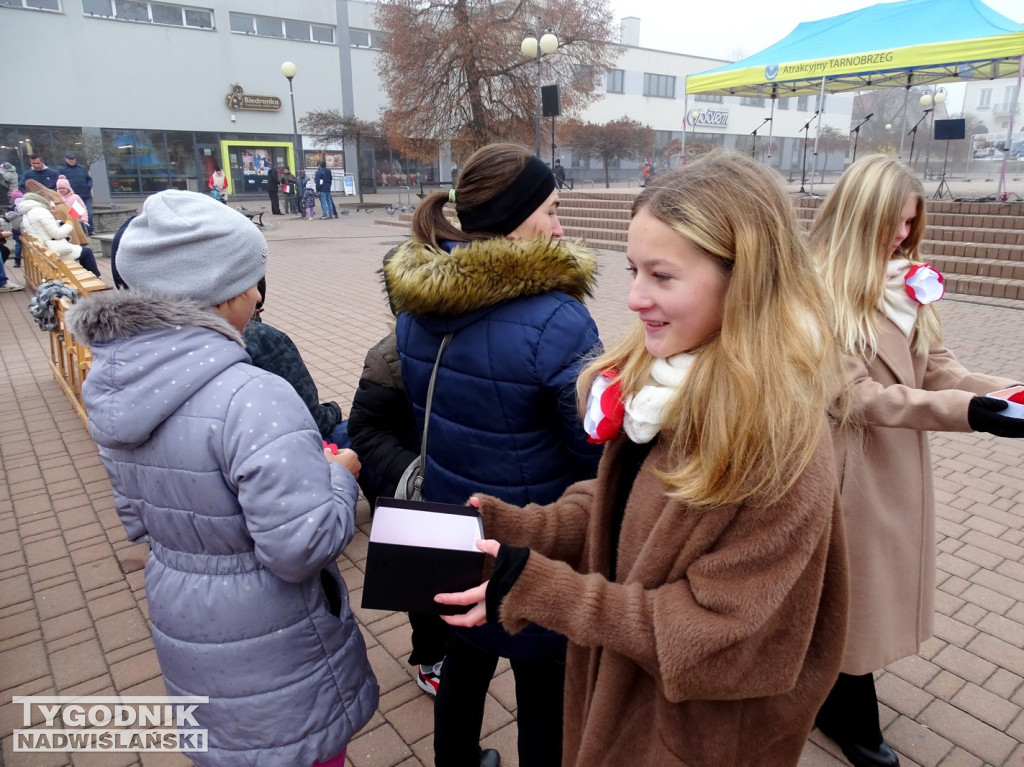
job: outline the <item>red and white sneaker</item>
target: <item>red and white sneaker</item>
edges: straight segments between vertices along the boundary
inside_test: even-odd
[[[440,675],[443,663],[443,659],[434,665],[425,665],[421,664],[417,667],[416,680],[417,685],[427,693],[432,696],[436,696],[440,681]]]

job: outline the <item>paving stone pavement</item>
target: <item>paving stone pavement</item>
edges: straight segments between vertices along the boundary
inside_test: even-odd
[[[142,569],[147,547],[128,543],[112,505],[111,490],[94,444],[48,369],[49,341],[27,312],[29,293],[0,295],[0,640],[0,764],[14,767],[84,765],[188,765],[180,754],[13,754],[12,729],[22,726],[20,708],[10,703],[12,695],[165,694],[149,631]],[[933,435],[939,539],[936,635],[915,655],[892,664],[877,677],[886,737],[908,767],[961,767],[1021,765],[1024,745],[1024,443],[973,434]],[[347,413],[367,349],[390,329],[391,320],[377,275],[384,252],[403,238],[405,230],[373,224],[386,214],[355,212],[331,222],[267,216],[270,253],[265,320],[292,335],[325,399],[336,399]],[[431,766],[432,700],[416,687],[405,659],[410,649],[410,630],[404,615],[355,608],[382,691],[379,712],[347,749],[353,767]],[[1024,380],[1024,304],[950,297],[942,302],[947,342],[968,367]],[[624,305],[628,278],[622,253],[600,252],[600,283],[590,307],[606,341],[621,333],[631,318]],[[502,664],[490,689],[482,744],[501,750],[504,765],[517,767],[514,686],[507,664]],[[369,525],[368,507],[361,501],[358,513],[359,531],[339,562],[357,607],[360,599]],[[845,764],[835,747],[814,732],[804,750],[801,766],[820,767]]]

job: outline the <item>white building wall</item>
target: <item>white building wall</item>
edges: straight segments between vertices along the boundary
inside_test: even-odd
[[[9,57],[4,87],[4,121],[21,124],[260,133],[292,133],[292,124],[287,81],[279,72],[282,61],[292,60],[299,68],[294,83],[297,114],[340,104],[341,90],[338,74],[338,51],[336,46],[231,33],[228,10],[239,5],[217,0],[205,4],[214,10],[215,31],[136,23],[84,16],[80,4],[65,0],[62,14],[8,8],[0,9],[0,26],[8,40],[44,41],[45,48],[32,55]],[[224,98],[236,82],[248,93],[281,98],[280,112],[237,112],[234,124]],[[334,26],[333,14],[323,13],[331,4],[310,0],[288,4],[286,16]],[[284,6],[272,0],[248,0],[243,11],[283,17]]]

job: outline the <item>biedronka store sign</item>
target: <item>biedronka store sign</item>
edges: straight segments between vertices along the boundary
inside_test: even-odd
[[[233,84],[229,93],[225,97],[225,103],[228,109],[234,111],[250,111],[271,112],[280,111],[282,104],[281,99],[275,96],[268,96],[245,94],[240,84]]]

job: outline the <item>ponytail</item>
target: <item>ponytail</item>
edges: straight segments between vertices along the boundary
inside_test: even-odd
[[[449,193],[440,191],[431,193],[423,199],[413,214],[412,227],[412,235],[424,243],[438,245],[444,241],[466,242],[479,238],[463,232],[455,225],[451,221],[445,211],[445,207],[449,201]]]

